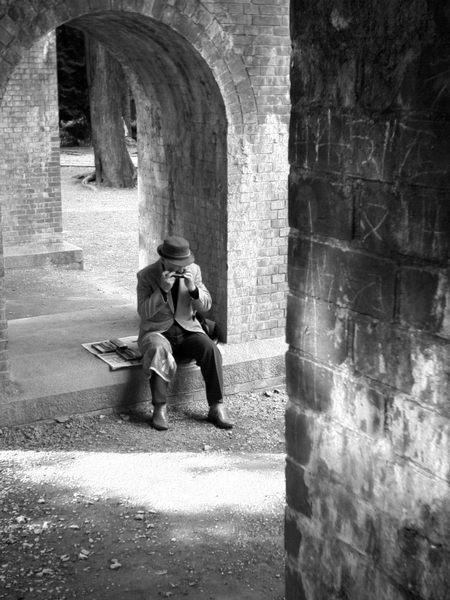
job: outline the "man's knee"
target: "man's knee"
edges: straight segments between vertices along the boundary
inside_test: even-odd
[[[171,353],[172,351],[170,343],[164,336],[158,333],[147,333],[139,342],[139,346],[142,354],[153,353],[158,350],[159,351],[164,350]]]
[[[140,348],[143,355],[143,370],[150,378],[153,372],[158,374],[166,381],[170,381],[176,373],[176,364],[172,354],[172,349],[168,340],[161,335],[152,333],[146,335],[140,342]]]

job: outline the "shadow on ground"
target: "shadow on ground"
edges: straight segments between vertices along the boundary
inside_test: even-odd
[[[42,597],[48,600],[83,599],[110,600],[182,597],[218,599],[281,600],[283,596],[283,455],[221,452],[135,452],[121,453],[92,451],[24,450],[0,450],[2,480],[1,547],[0,598],[27,599]],[[122,427],[126,430],[132,425],[126,421]]]

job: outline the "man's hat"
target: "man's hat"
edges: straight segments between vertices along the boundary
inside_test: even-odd
[[[179,266],[186,266],[191,264],[196,260],[190,249],[188,241],[182,237],[176,236],[170,236],[164,240],[162,244],[158,246],[157,251],[160,256]]]

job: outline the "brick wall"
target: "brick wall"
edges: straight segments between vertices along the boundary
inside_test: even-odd
[[[59,142],[55,41],[54,34],[50,34],[33,45],[13,71],[7,85],[0,114],[0,146],[2,185],[1,193],[3,209],[2,214],[3,242],[5,247],[30,244],[45,244],[61,241],[62,223],[59,160]]]
[[[449,401],[450,364],[449,259],[450,219],[448,196],[450,187],[449,144],[450,110],[448,76],[444,74],[450,58],[447,44],[450,21],[442,3],[388,1],[349,5],[323,1],[309,3],[292,1],[292,92],[293,112],[290,135],[289,221],[292,226],[289,247],[289,270],[287,382],[290,399],[286,414],[287,451],[286,570],[286,599],[291,600],[338,598],[357,600],[445,600],[450,583],[450,420]]]
[[[290,107],[288,88],[290,42],[289,37],[289,2],[285,0],[255,0],[251,2],[209,2],[205,3],[231,37],[235,52],[241,57],[250,81],[247,100],[243,95],[241,100],[244,117],[243,155],[233,171],[229,163],[229,196],[233,196],[234,187],[238,185],[236,201],[229,204],[228,236],[229,294],[229,342],[284,336],[285,322],[288,223],[286,197],[288,130]],[[236,144],[241,144],[240,131],[231,130],[230,136],[236,135]]]

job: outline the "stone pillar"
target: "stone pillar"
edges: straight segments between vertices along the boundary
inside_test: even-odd
[[[294,2],[291,7],[293,109],[290,134],[289,222],[291,229],[288,262],[289,295],[287,325],[287,380],[290,399],[286,414],[287,455],[286,564],[286,599],[291,600],[341,598],[354,600],[447,599],[450,582],[450,413],[449,409],[450,319],[449,253],[450,235],[450,140],[449,14],[442,2],[388,0],[345,5],[332,1]]]
[[[1,229],[0,232],[0,403],[3,398],[3,386],[9,382],[9,372],[10,366],[7,349],[8,339],[8,335],[6,315],[6,299],[4,289],[4,263],[2,237]],[[0,206],[0,218],[1,216],[1,204]]]

